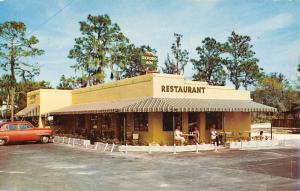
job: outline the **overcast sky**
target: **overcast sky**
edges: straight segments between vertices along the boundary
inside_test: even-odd
[[[160,65],[162,65],[174,39],[174,32],[183,34],[183,47],[190,52],[190,58],[197,58],[195,49],[201,42],[207,36],[216,38],[219,42],[224,42],[233,30],[240,34],[251,35],[253,48],[259,61],[259,65],[268,73],[273,72],[280,72],[287,76],[293,82],[296,78],[296,66],[300,59],[300,0],[294,0],[199,0],[73,0],[0,0],[0,22],[11,20],[22,21],[27,25],[27,29],[40,40],[39,47],[45,50],[45,54],[35,59],[42,65],[41,74],[35,79],[49,81],[53,87],[57,85],[62,74],[75,75],[74,71],[70,67],[74,61],[67,58],[68,53],[74,44],[74,38],[80,35],[78,22],[85,20],[88,14],[96,15],[107,14],[111,17],[112,21],[117,23],[133,44],[140,45],[146,44],[156,49]],[[189,63],[185,72],[185,78],[190,79],[193,74],[192,65]],[[72,1],[72,3],[55,16],[56,13]]]

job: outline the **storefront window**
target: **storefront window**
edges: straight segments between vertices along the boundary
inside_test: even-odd
[[[192,132],[193,131],[193,127],[197,126],[197,122],[198,116],[199,113],[191,112],[189,113],[188,114],[188,122],[189,132]]]
[[[63,125],[63,117],[59,116],[55,116],[53,119],[53,125]]]
[[[103,130],[107,130],[111,128],[112,115],[110,114],[102,114],[100,115],[101,129]]]
[[[213,125],[215,125],[215,128],[221,130],[223,129],[223,113],[221,112],[208,112],[210,113],[206,113],[206,129],[208,129],[212,128]]]
[[[98,115],[92,115],[90,116],[91,128],[96,129],[97,127],[97,125]]]
[[[86,134],[85,129],[85,120],[84,115],[80,115],[76,117],[77,121],[76,130],[75,128],[75,133],[79,134],[80,135],[84,135]]]
[[[174,128],[179,127],[181,131],[182,129],[182,113],[165,112],[164,114],[163,112],[163,131],[173,131],[173,117],[174,115],[175,121],[175,126]]]
[[[134,113],[134,130],[137,131],[148,131],[148,113],[144,113],[144,112],[142,113]]]

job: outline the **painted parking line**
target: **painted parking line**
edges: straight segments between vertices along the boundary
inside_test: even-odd
[[[25,172],[21,171],[6,171],[8,172],[4,171],[0,171],[0,173],[14,174],[25,174]]]

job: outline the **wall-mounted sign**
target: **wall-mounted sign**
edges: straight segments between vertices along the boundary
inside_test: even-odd
[[[163,92],[167,92],[184,93],[204,93],[205,91],[205,87],[199,87],[187,86],[183,86],[167,85],[162,85],[161,87],[161,91]]]

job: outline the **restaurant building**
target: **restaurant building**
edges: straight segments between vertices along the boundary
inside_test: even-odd
[[[73,90],[41,89],[27,93],[27,107],[17,114],[30,120],[34,119],[39,122],[39,127],[50,126],[57,129],[61,129],[65,134],[70,134],[88,137],[91,133],[100,139],[102,138],[118,140],[122,143],[130,138],[132,134],[138,134],[139,143],[144,144],[155,143],[165,145],[169,145],[174,143],[174,138],[173,134],[175,127],[180,127],[183,132],[189,132],[191,127],[198,127],[200,134],[200,138],[199,142],[210,142],[210,128],[214,125],[219,132],[231,132],[231,136],[249,137],[251,121],[251,112],[276,112],[275,108],[260,104],[252,101],[249,91],[241,90],[236,90],[230,87],[208,85],[206,82],[192,81],[185,80],[182,75],[177,75],[153,73],[130,78]]]

